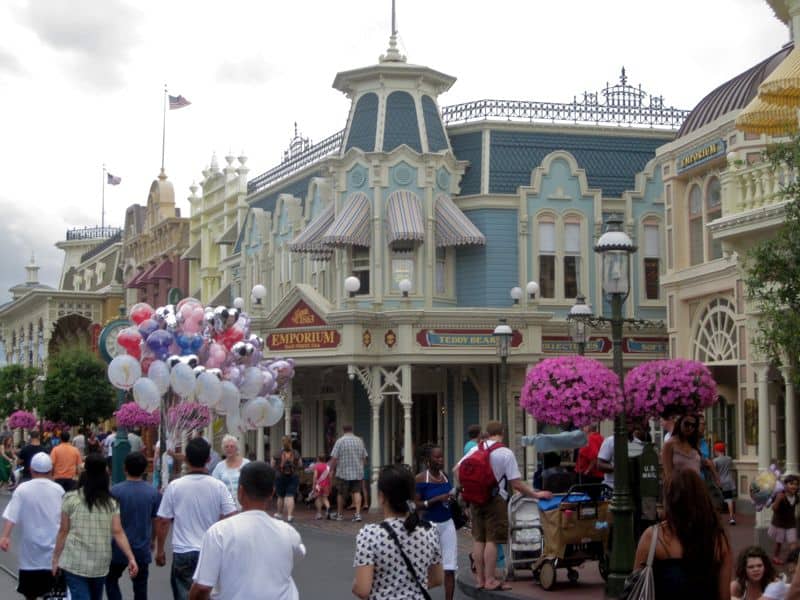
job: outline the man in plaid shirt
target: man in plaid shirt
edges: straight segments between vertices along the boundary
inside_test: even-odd
[[[343,435],[336,441],[331,453],[331,459],[329,464],[331,471],[335,473],[335,483],[337,490],[337,512],[334,518],[339,521],[343,520],[343,512],[345,497],[348,493],[352,495],[355,512],[353,521],[360,522],[362,518],[360,513],[361,507],[361,486],[364,475],[364,467],[368,456],[362,439],[354,434],[350,425],[344,425],[343,430]]]

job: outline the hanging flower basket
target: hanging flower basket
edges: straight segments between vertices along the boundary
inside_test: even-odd
[[[574,426],[579,427],[615,417],[623,408],[623,397],[619,379],[615,373],[597,361],[579,356],[570,356],[546,359],[537,364],[528,374],[521,394],[520,405],[540,422],[560,426]]]
[[[671,410],[683,413],[700,411],[713,405],[718,399],[717,386],[708,368],[701,362],[684,359],[669,359],[643,363],[630,371],[625,380],[625,391],[630,415],[636,417],[655,417]]]
[[[71,426],[64,422],[55,422],[46,419],[42,421],[42,430],[45,432],[51,432],[69,430]]]
[[[11,414],[8,420],[8,425],[10,429],[32,429],[36,427],[37,420],[34,414],[28,411],[22,410],[18,410]]]
[[[122,405],[114,414],[118,426],[129,428],[134,427],[151,427],[158,426],[160,421],[160,415],[159,410],[149,412],[143,409],[134,402],[127,402]]]

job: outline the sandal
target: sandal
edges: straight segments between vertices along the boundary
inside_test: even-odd
[[[492,591],[510,591],[513,589],[511,585],[506,585],[502,582],[499,582],[497,586],[493,587],[484,587],[483,590],[491,592]]]

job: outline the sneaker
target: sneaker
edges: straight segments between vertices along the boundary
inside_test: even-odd
[[[290,523],[294,521],[294,517],[292,516],[288,516],[286,521]]]
[[[320,513],[316,513],[315,518],[315,520],[322,520],[323,518],[322,514]]]
[[[337,513],[332,519],[336,521],[343,521],[343,515]]]
[[[735,518],[731,518],[729,521],[729,525],[734,526],[736,525],[736,521]]]
[[[353,518],[352,521],[355,522],[361,522],[362,520],[360,513],[356,513]]]
[[[281,513],[275,512],[273,515],[273,517],[277,519],[281,519]]]

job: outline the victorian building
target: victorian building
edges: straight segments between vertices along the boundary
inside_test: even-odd
[[[64,252],[64,261],[57,289],[38,282],[38,268],[32,256],[30,264],[26,266],[27,282],[11,288],[12,301],[0,306],[0,364],[18,364],[46,369],[48,356],[57,352],[60,347],[81,346],[94,350],[102,324],[117,315],[123,294],[121,268],[121,229],[108,227],[93,227],[67,230],[65,238],[55,245]]]
[[[314,145],[297,135],[283,163],[247,183],[246,212],[221,276],[199,266],[198,273],[220,281],[202,295],[231,286],[218,300],[223,305],[242,295],[253,320],[251,328],[265,339],[268,356],[293,356],[298,371],[286,400],[286,421],[273,429],[271,438],[291,432],[307,457],[330,449],[343,424],[352,423],[369,447],[373,467],[398,460],[412,465],[417,447],[432,442],[443,445],[450,466],[460,457],[467,426],[508,414],[514,447],[519,435],[536,432],[536,423],[519,409],[518,397],[528,366],[548,356],[574,352],[564,317],[581,292],[600,314],[605,312],[594,242],[610,214],[620,215],[639,246],[628,315],[663,320],[666,308],[659,281],[665,270],[663,169],[655,158],[655,149],[672,140],[686,113],[628,84],[624,69],[618,84],[566,103],[482,101],[441,108],[438,97],[455,83],[455,78],[425,66],[409,64],[392,41],[378,64],[339,73],[332,84],[352,100],[345,129]],[[625,331],[625,368],[667,354],[666,330]],[[509,385],[503,386],[493,330],[502,318],[513,328],[508,359]],[[610,331],[593,332],[587,354],[611,364]],[[227,233],[240,206],[231,199],[228,214],[200,244],[200,254],[217,252],[204,246]],[[205,220],[206,184],[201,199],[193,201],[192,226]],[[534,469],[533,455],[519,452],[529,473]]]

